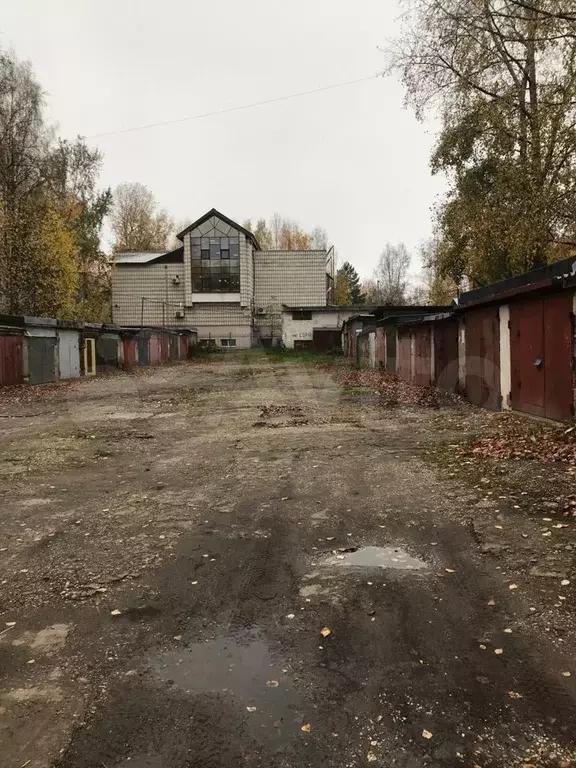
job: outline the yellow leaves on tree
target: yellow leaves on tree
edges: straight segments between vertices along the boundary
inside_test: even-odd
[[[36,311],[39,315],[66,318],[73,318],[76,313],[76,301],[79,271],[78,266],[78,250],[74,235],[66,218],[52,203],[48,203],[38,227],[35,251],[36,283],[36,296],[35,303]],[[67,213],[73,213],[70,209]]]
[[[347,277],[343,272],[339,271],[336,275],[335,282],[334,299],[334,303],[339,306],[346,306],[350,305],[350,298],[349,283]]]

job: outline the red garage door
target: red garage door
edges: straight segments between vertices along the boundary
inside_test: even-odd
[[[514,409],[557,420],[569,420],[573,414],[572,296],[568,293],[560,293],[545,297],[516,302],[510,305],[511,381],[511,401]]]

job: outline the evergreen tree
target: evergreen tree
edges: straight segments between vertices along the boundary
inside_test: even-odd
[[[347,291],[341,290],[340,294],[346,297],[346,302],[352,305],[356,305],[365,303],[365,296],[362,291],[359,275],[353,266],[349,262],[345,262],[338,271],[337,276],[337,284],[344,282],[347,284]]]

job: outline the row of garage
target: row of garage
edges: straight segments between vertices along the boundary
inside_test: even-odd
[[[576,260],[568,259],[505,281],[462,294],[452,307],[436,313],[410,315],[407,307],[405,317],[392,316],[353,318],[344,326],[344,345],[347,353],[362,365],[396,372],[400,377],[423,386],[434,386],[462,394],[474,404],[494,410],[512,409],[560,421],[574,418],[576,397],[576,342],[574,316],[576,309]]]
[[[150,366],[173,360],[185,360],[189,355],[190,347],[196,343],[197,334],[190,329],[170,330],[159,328],[129,328],[103,324],[77,323],[47,318],[0,316],[0,386],[24,384],[43,384],[81,376],[91,376],[119,369],[130,370],[138,366]]]

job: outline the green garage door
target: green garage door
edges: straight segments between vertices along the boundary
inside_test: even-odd
[[[30,337],[28,340],[28,356],[29,378],[30,384],[42,384],[56,381],[55,351],[56,343],[56,338],[40,337]]]

